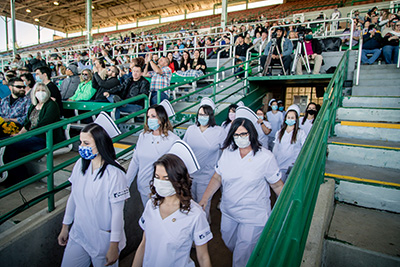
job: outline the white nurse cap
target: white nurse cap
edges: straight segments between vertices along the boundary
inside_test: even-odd
[[[190,175],[200,169],[200,166],[194,153],[190,147],[187,143],[181,140],[176,140],[178,141],[175,141],[170,150],[167,154],[173,154],[179,157],[184,163]]]
[[[121,134],[121,132],[115,123],[112,119],[106,112],[102,111],[100,113],[94,122],[95,123],[102,127],[108,134],[111,137],[109,138],[113,138]]]
[[[200,106],[206,105],[210,106],[214,111],[215,107],[215,104],[211,98],[207,97],[204,97],[201,99]]]
[[[166,112],[168,117],[174,116],[175,114],[175,112],[170,102],[166,99],[164,99],[159,105],[163,106]]]
[[[269,101],[269,104],[267,105],[271,106],[272,102],[277,101],[275,100],[277,99],[273,98]]]
[[[243,102],[244,101],[239,101],[237,104],[238,107],[246,106],[245,105]]]
[[[297,111],[295,112],[299,115],[297,116],[300,116],[300,109],[298,105],[294,104],[290,106],[287,110],[288,113],[291,109],[292,110]]]
[[[245,118],[249,120],[255,125],[257,124],[258,117],[255,112],[250,109],[250,108],[243,106],[236,108],[236,119],[239,118]]]

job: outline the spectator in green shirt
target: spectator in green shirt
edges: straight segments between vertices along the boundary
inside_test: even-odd
[[[73,96],[68,99],[68,101],[85,101],[89,100],[95,95],[96,91],[92,86],[92,79],[93,75],[90,69],[84,69],[81,74],[80,78],[81,82]]]

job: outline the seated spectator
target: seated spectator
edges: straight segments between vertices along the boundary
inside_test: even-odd
[[[11,79],[8,84],[12,94],[2,99],[0,103],[0,117],[6,122],[10,121],[14,122],[19,129],[21,129],[28,113],[28,110],[31,104],[30,98],[25,95],[25,86],[23,80],[17,77]],[[0,136],[5,136],[0,131]]]
[[[137,96],[142,94],[149,95],[150,88],[150,84],[142,75],[142,71],[141,66],[137,65],[131,67],[132,71],[132,77],[128,78],[125,82],[120,85],[113,88],[104,94],[110,102],[114,103]],[[144,100],[140,100],[123,106],[116,109],[116,119],[120,118],[120,112],[133,113],[140,110],[144,108]]]
[[[170,62],[169,67],[171,69],[172,73],[177,72],[175,71],[179,70],[179,65],[177,61],[173,59],[173,53],[168,51],[167,56]]]
[[[57,62],[56,68],[57,76],[62,76],[66,75],[66,68],[60,60],[59,62]]]
[[[261,39],[260,37],[258,44],[254,39],[254,43],[257,43],[257,45],[254,47],[255,51],[259,52],[261,51],[259,50],[264,51],[267,44],[268,44],[268,40],[267,36],[268,38],[267,32],[263,31],[262,33],[261,31]]]
[[[177,75],[185,77],[197,77],[201,76],[205,74],[205,70],[207,67],[206,62],[200,56],[200,51],[195,49],[194,53],[194,57],[187,66],[190,68],[185,71],[177,71]],[[188,57],[188,55],[186,56],[184,51],[184,57]]]
[[[80,83],[80,80],[78,71],[78,67],[74,64],[71,64],[67,67],[66,72],[67,78],[65,78],[62,82],[60,87],[61,95],[62,100],[66,100],[73,96],[78,87]]]
[[[392,31],[386,34],[383,39],[383,46],[382,51],[386,64],[397,64],[398,60],[399,47],[400,29],[400,21],[397,21]]]
[[[205,40],[205,44],[203,45],[207,48],[206,49],[205,55],[209,55],[213,50],[213,45],[210,37],[207,37]]]
[[[19,54],[15,54],[14,60],[13,60],[11,64],[10,63],[11,68],[16,69],[20,68],[24,66],[24,62],[21,60],[21,56]]]
[[[107,77],[105,80],[101,79],[101,78],[96,67],[93,68],[94,72],[93,78],[92,81],[92,87],[96,90],[96,94],[91,98],[96,102],[108,102],[107,97],[106,99],[105,93],[116,86],[118,86],[120,83],[117,77],[118,77],[119,73],[119,69],[115,66],[111,66],[107,68]]]
[[[277,46],[275,46],[279,48],[279,55],[277,49],[275,49],[271,52],[272,54],[271,65],[276,63],[280,65],[281,64],[280,57],[282,58],[283,63],[286,73],[287,71],[288,74],[292,59],[291,55],[293,51],[293,45],[291,41],[290,40],[283,37],[283,28],[280,27],[275,29],[276,35],[276,42]],[[260,59],[261,65],[264,68],[268,54],[274,40],[270,40],[267,44],[264,51],[264,55],[262,55]],[[267,70],[267,74],[271,75],[271,70]],[[282,73],[280,74],[283,74],[283,70]]]
[[[21,75],[26,73],[30,73],[29,69],[27,67],[23,66],[24,67],[19,67],[17,70],[17,76],[21,76]]]
[[[237,38],[237,44],[235,47],[235,58],[239,59],[243,61],[247,60],[246,59],[246,53],[249,47],[249,45],[244,42],[244,39],[242,35],[239,35]]]
[[[306,29],[305,32],[305,37],[304,41],[307,54],[309,61],[310,64],[314,64],[313,74],[319,74],[323,59],[322,54],[321,56],[322,51],[322,47],[317,39],[313,39],[312,30],[310,29]],[[303,61],[299,58],[297,62],[296,71],[296,75],[301,75],[303,74],[302,67]],[[302,56],[304,57],[305,55],[303,49],[302,52]]]
[[[50,98],[57,103],[58,106],[60,111],[61,117],[63,114],[63,108],[60,91],[56,85],[50,80],[51,76],[51,70],[46,66],[42,66],[35,70],[35,75],[36,73],[35,79],[37,83],[43,83],[46,85],[50,92]]]
[[[178,62],[180,62],[182,57],[181,52],[180,54],[178,46],[174,46],[174,48],[173,59]]]
[[[106,66],[104,60],[100,58],[96,58],[94,61],[94,66],[96,69],[98,74],[102,80],[105,80],[107,75],[107,71]],[[93,70],[94,72],[94,67]]]
[[[23,81],[25,86],[25,92],[26,96],[30,97],[31,91],[35,84],[36,83],[34,78],[32,74],[30,73],[25,73],[20,76],[20,77]]]
[[[31,59],[29,62],[29,63],[31,66],[32,70],[35,70],[40,67],[45,66],[46,66],[46,64],[45,60],[41,57],[41,53],[39,52],[37,52],[37,56],[36,57]]]
[[[7,81],[5,79],[5,74],[4,76],[3,72],[0,72],[0,99],[2,99],[10,95],[11,94],[10,90],[7,85]]]
[[[374,24],[370,24],[368,30],[368,32],[364,33],[363,38],[363,44],[361,60],[363,64],[367,64],[371,65],[372,64],[377,60],[381,53],[380,47],[381,48],[382,37],[380,33],[380,31],[376,30],[375,26]],[[367,54],[373,54],[369,59],[367,56]]]
[[[353,36],[352,45],[353,47],[357,45],[358,45],[359,39],[361,35],[361,30],[358,29],[356,21],[354,21],[353,26]],[[349,34],[348,36],[343,36],[341,37],[342,43],[349,47],[350,44],[350,28],[346,28],[343,32],[343,34]]]
[[[86,101],[91,100],[94,95],[95,95],[96,91],[92,86],[92,81],[93,75],[91,71],[92,70],[86,69],[84,70],[83,70],[80,76],[80,84],[79,84],[77,89],[74,94],[74,95],[69,98],[68,101]]]
[[[183,51],[181,60],[180,65],[180,71],[184,72],[191,69],[191,59],[189,54],[187,50]]]
[[[151,61],[151,55],[147,53],[145,60],[146,64],[144,70],[143,76],[147,77],[151,77],[150,89],[151,93],[150,100],[150,105],[157,104],[157,91],[158,91],[169,86],[172,77],[172,73],[169,67],[169,59],[164,57],[163,57],[158,61],[158,65]],[[170,91],[161,92],[160,102],[165,99],[169,99]],[[148,71],[149,66],[150,64],[154,71]]]

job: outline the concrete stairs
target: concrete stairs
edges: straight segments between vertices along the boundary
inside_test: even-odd
[[[336,179],[335,196],[336,201],[331,222],[325,239],[322,266],[400,266],[400,87],[399,78],[400,70],[391,65],[362,66],[359,86],[353,86],[352,90],[353,96],[344,98],[343,105],[337,110],[337,123],[335,127],[336,136],[329,139],[325,176]]]

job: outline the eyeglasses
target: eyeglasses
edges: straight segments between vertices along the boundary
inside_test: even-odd
[[[88,76],[88,74],[83,73],[80,75],[84,76]]]
[[[14,87],[19,89],[23,89],[26,87],[22,85],[14,85]]]
[[[111,71],[111,68],[107,68],[107,71]]]
[[[234,139],[235,138],[242,137],[245,137],[250,133],[246,132],[242,132],[244,133],[240,133],[236,134],[237,133],[233,134]]]

